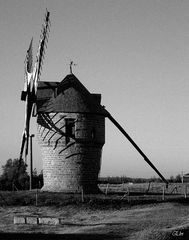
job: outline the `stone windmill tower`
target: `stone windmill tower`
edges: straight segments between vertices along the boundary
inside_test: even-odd
[[[81,187],[86,192],[98,192],[97,182],[100,169],[102,148],[105,142],[105,111],[101,104],[101,94],[91,94],[73,74],[68,74],[60,83],[56,82],[44,82],[40,81],[38,85],[37,92],[36,108],[37,120],[38,137],[42,153],[43,165],[44,185],[43,190],[54,191],[74,192],[81,191]]]
[[[50,191],[77,192],[82,190],[86,193],[94,193],[99,192],[97,182],[100,169],[102,148],[105,142],[105,116],[121,131],[121,133],[125,136],[144,159],[156,172],[167,184],[166,180],[143,152],[107,110],[101,105],[101,95],[90,93],[76,77],[72,72],[70,64],[70,74],[65,77],[61,82],[48,82],[40,81],[41,68],[44,56],[44,50],[47,42],[47,38],[49,30],[49,17],[50,13],[47,11],[35,63],[33,67],[32,54],[32,40],[27,52],[25,70],[25,80],[24,91],[22,91],[21,100],[26,101],[25,122],[20,153],[20,159],[22,159],[23,153],[25,148],[25,159],[27,159],[28,152],[29,134],[30,119],[32,114],[37,117],[37,129],[39,142],[42,152],[44,181],[43,191]]]

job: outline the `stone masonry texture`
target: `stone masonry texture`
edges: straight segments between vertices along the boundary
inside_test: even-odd
[[[50,113],[49,116],[56,125],[57,128],[61,129],[62,133],[60,133],[48,128],[44,120],[43,114],[39,114],[37,119],[38,127],[38,137],[41,148],[43,161],[43,165],[44,185],[43,190],[46,191],[80,192],[82,187],[85,192],[98,192],[97,184],[98,176],[100,169],[102,148],[105,141],[105,120],[104,116],[90,114],[68,113]],[[74,128],[75,134],[74,138],[70,137],[70,141],[66,143],[65,129],[65,125],[66,119],[74,119],[75,124]]]

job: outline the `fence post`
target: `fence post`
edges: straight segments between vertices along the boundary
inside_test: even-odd
[[[38,206],[38,189],[37,187],[36,194],[36,206]]]
[[[162,199],[164,202],[165,198],[165,187],[163,185],[162,195]]]
[[[122,182],[122,191],[124,191],[124,182]]]
[[[105,194],[106,196],[108,193],[109,183],[107,183]]]
[[[84,194],[83,187],[81,187],[81,196],[82,204],[84,201]]]
[[[147,191],[146,189],[146,193],[148,193],[150,189],[151,183],[151,181],[149,181]]]
[[[130,201],[130,197],[129,186],[128,189],[128,204]]]
[[[184,197],[187,198],[187,185],[185,185],[185,190]]]

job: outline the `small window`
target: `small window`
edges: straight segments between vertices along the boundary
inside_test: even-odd
[[[65,127],[66,139],[66,143],[67,145],[70,141],[70,138],[75,138],[75,119],[70,118],[66,118],[68,119],[65,119]]]

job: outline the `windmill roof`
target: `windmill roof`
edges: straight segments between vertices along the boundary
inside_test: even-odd
[[[90,113],[105,114],[104,108],[100,105],[101,99],[101,94],[94,94],[90,93],[84,85],[77,79],[75,75],[69,74],[60,82],[39,82],[37,94],[37,112],[71,112],[86,113]]]
[[[57,87],[59,83],[60,82],[48,82],[40,81],[38,82],[37,95],[37,100],[43,99],[47,99],[51,98],[51,96]]]

